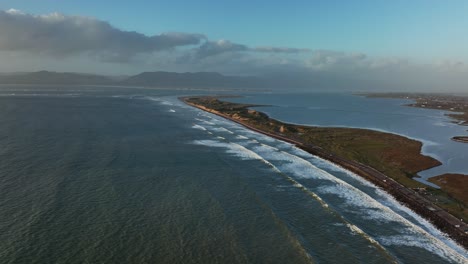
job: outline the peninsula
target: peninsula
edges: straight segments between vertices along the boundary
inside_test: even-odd
[[[407,99],[415,101],[413,103],[407,104],[407,106],[432,109],[444,110],[454,112],[446,115],[453,118],[455,123],[462,125],[468,126],[468,94],[462,95],[445,94],[437,93],[369,93],[365,93],[361,94],[367,97],[380,98],[384,98]]]
[[[316,127],[288,124],[271,118],[261,112],[251,109],[254,105],[233,103],[221,100],[219,97],[204,96],[200,97],[184,97],[180,99],[189,105],[231,120],[257,132],[291,143],[308,152],[330,161],[359,175],[384,189],[398,200],[429,220],[466,248],[468,248],[468,226],[461,219],[468,220],[468,215],[465,209],[467,195],[452,195],[445,191],[429,187],[412,179],[419,172],[440,165],[440,162],[432,158],[421,154],[421,142],[393,134],[364,129],[324,127]]]

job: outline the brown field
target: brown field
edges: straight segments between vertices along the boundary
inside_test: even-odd
[[[449,193],[455,198],[462,202],[463,202],[465,206],[468,202],[468,181],[466,175],[458,174],[442,174],[444,175],[437,176],[430,179],[430,181],[438,185],[444,190]]]

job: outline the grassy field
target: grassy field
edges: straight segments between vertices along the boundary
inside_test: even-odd
[[[466,223],[466,201],[468,201],[468,183],[466,175],[456,174],[442,174],[444,175],[437,176],[430,179],[430,181],[436,184],[441,187],[443,191],[456,200],[459,203],[454,203],[450,201],[440,201],[439,203],[443,202],[446,203],[445,208],[451,213],[465,219]]]

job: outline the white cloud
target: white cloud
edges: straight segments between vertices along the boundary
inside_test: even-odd
[[[309,52],[312,50],[308,49],[304,49],[285,47],[280,47],[266,46],[262,46],[260,47],[256,47],[251,50],[258,52],[277,53],[285,53],[289,54],[302,53]]]
[[[244,45],[231,42],[223,39],[224,40],[212,41],[208,41],[204,43],[200,46],[194,49],[194,57],[199,60],[225,53],[230,53],[234,52],[247,51],[248,47]]]
[[[351,80],[377,80],[388,83],[387,87],[395,86],[394,81],[400,81],[408,84],[423,83],[422,87],[450,86],[454,84],[468,91],[468,66],[460,60],[442,60],[431,63],[418,63],[407,58],[391,57],[374,57],[358,52],[344,52],[328,50],[317,50],[269,46],[251,47],[247,45],[226,40],[211,40],[202,34],[182,33],[164,33],[152,36],[148,36],[137,32],[121,30],[104,21],[89,17],[64,15],[59,13],[40,15],[27,14],[15,9],[0,12],[0,71],[61,70],[86,72],[105,69],[105,73],[135,73],[139,71],[165,70],[176,71],[217,71],[223,73],[251,75],[266,75],[281,78],[286,82],[301,81],[298,85],[307,86],[308,82],[323,86],[352,86],[361,87],[359,83]]]
[[[98,58],[113,59],[120,61],[128,60],[140,53],[150,53],[182,46],[198,45],[205,38],[202,34],[179,33],[165,33],[153,36],[149,36],[136,32],[119,30],[108,23],[97,19],[79,16],[67,16],[57,13],[39,16],[27,14],[12,9],[7,11],[0,11],[0,50],[9,51],[20,51],[45,54],[57,57],[62,57],[87,53]]]

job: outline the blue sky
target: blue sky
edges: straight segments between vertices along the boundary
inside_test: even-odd
[[[0,0],[0,9],[14,8],[31,14],[45,14],[56,12],[72,15],[89,16],[104,20],[121,29],[137,31],[149,35],[170,31],[188,32],[205,34],[211,39],[226,39],[252,46],[279,46],[359,52],[377,56],[404,56],[423,60],[468,58],[466,49],[468,42],[468,1],[413,0],[409,1],[396,0],[388,1],[379,0],[343,1],[332,0],[326,1],[283,1],[210,1],[206,0],[192,1],[154,1],[136,0],[132,1],[82,0],[78,1],[64,0]]]
[[[206,0],[190,1],[173,0],[169,1],[49,0],[0,0],[0,72],[48,70],[113,74],[136,74],[143,71],[212,71],[234,75],[260,75],[293,80],[301,80],[305,83],[327,83],[331,87],[338,83],[359,88],[364,84],[381,87],[413,88],[417,86],[423,89],[468,91],[468,0],[372,0],[283,1],[210,1]]]

